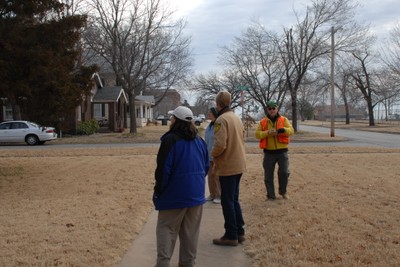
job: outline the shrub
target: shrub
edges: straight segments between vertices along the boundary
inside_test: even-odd
[[[78,125],[77,133],[83,135],[90,135],[95,133],[98,132],[99,128],[100,128],[98,122],[94,119],[91,120],[82,122]]]

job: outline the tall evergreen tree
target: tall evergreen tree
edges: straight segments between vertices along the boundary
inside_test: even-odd
[[[95,70],[95,66],[87,67],[79,65],[80,50],[78,44],[80,40],[80,30],[86,26],[86,16],[65,16],[64,10],[65,6],[56,0],[0,0],[0,70],[0,96],[6,98],[13,107],[14,119],[19,118],[18,106],[25,118],[44,124],[53,123],[64,117],[80,103],[82,96],[89,93],[91,72]]]

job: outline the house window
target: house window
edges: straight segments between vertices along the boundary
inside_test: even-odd
[[[104,104],[105,103],[101,104],[94,104],[93,107],[93,115],[95,119],[100,120],[104,119],[108,119],[108,115],[109,109],[108,104]]]
[[[93,114],[95,119],[102,119],[103,115],[102,117],[102,104],[94,104],[93,107]]]
[[[7,121],[13,120],[13,115],[12,108],[10,104],[9,104],[5,106],[3,106],[4,110],[4,120]]]

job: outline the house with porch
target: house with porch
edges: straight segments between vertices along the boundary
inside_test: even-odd
[[[154,119],[154,111],[155,99],[153,95],[142,95],[142,91],[141,94],[135,97],[136,119],[136,123],[137,127],[145,127],[148,123]],[[130,122],[130,120],[128,117],[128,121]]]
[[[93,74],[93,88],[91,92],[90,103],[84,102],[78,107],[78,111],[81,111],[83,107],[91,106],[91,113],[89,117],[85,116],[80,118],[91,119],[96,119],[103,130],[108,130],[114,132],[121,131],[129,127],[130,123],[129,108],[129,99],[127,94],[121,86],[104,86],[102,81],[98,73]],[[141,94],[141,95],[135,97],[136,119],[136,123],[137,127],[143,127],[147,125],[147,122],[153,118],[154,96]],[[74,122],[77,124],[83,121],[78,119]]]
[[[92,88],[89,94],[82,97],[82,102],[73,110],[63,118],[60,118],[61,124],[61,130],[65,133],[75,134],[76,133],[80,123],[94,119],[98,121],[102,130],[115,132],[122,131],[130,126],[129,105],[129,99],[127,94],[121,86],[109,85],[105,85],[103,80],[97,72],[92,75]],[[136,123],[137,127],[145,127],[149,121],[154,120],[154,115],[155,98],[153,94],[145,95],[141,94],[135,97]],[[13,120],[12,109],[6,98],[0,98],[0,122],[5,121]],[[29,119],[24,113],[22,119]]]
[[[125,92],[121,87],[113,86],[105,86],[103,81],[98,73],[94,73],[92,76],[92,87],[90,94],[82,96],[82,102],[64,118],[61,131],[72,134],[76,134],[80,123],[93,119],[97,120],[102,130],[117,132],[128,126],[126,120],[128,105],[127,96]]]

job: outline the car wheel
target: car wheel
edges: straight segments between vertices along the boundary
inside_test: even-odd
[[[200,126],[201,123],[199,121],[195,121],[195,125],[198,126]]]
[[[37,145],[39,142],[39,140],[37,136],[35,135],[29,135],[25,138],[25,142],[29,145]]]

